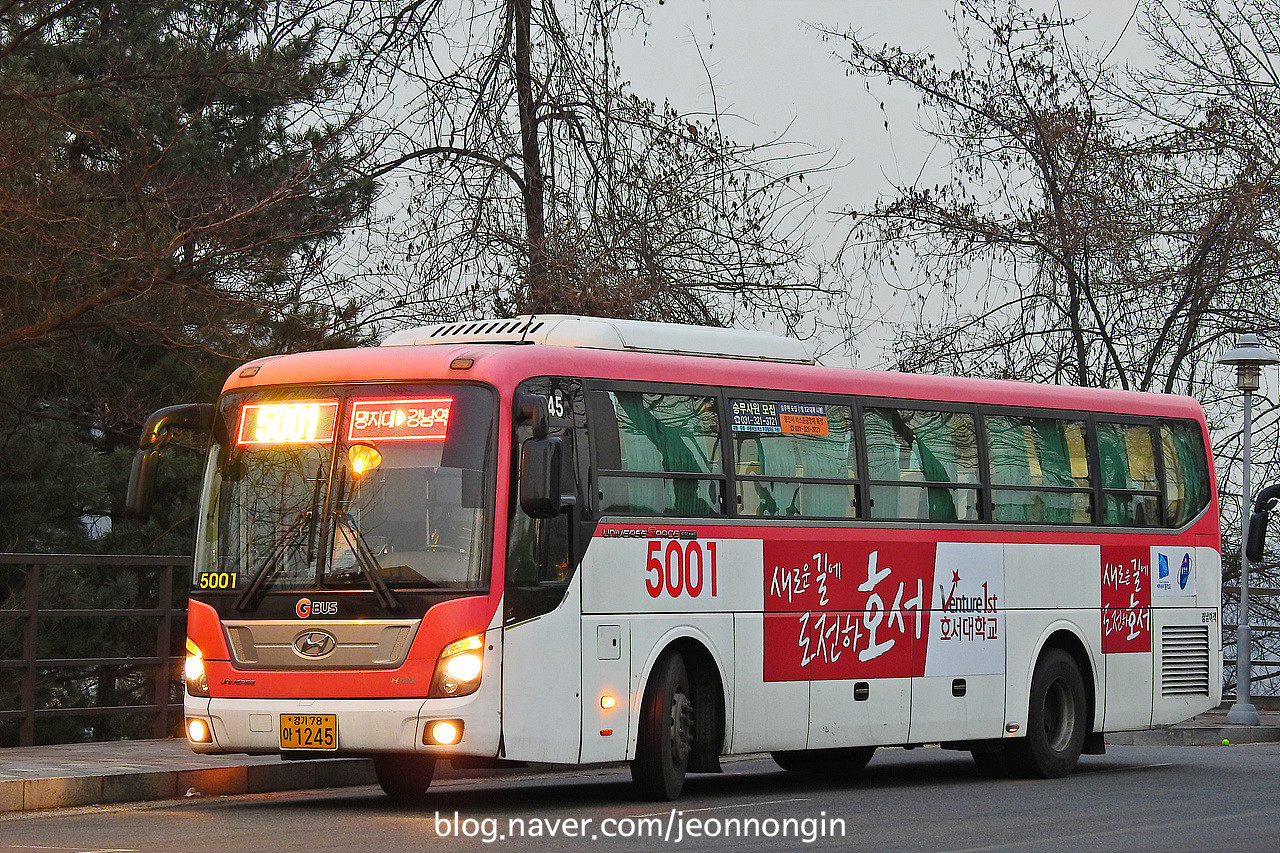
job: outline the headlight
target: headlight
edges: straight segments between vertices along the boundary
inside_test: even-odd
[[[208,682],[202,652],[195,643],[188,639],[186,644],[187,648],[187,655],[184,666],[184,679],[187,692],[192,696],[206,698],[210,696]]]
[[[429,698],[444,698],[467,695],[475,691],[480,684],[483,665],[484,635],[474,635],[450,644],[442,651],[438,660],[430,691]]]

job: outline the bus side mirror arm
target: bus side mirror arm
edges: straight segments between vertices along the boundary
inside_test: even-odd
[[[162,448],[171,438],[170,431],[177,428],[205,431],[212,429],[216,410],[215,404],[196,403],[166,407],[155,412],[146,421],[132,462],[130,476],[125,499],[124,510],[126,517],[139,522],[149,519],[152,505],[156,465]]]
[[[1270,511],[1280,502],[1280,484],[1274,484],[1261,490],[1258,494],[1249,520],[1245,550],[1247,559],[1251,562],[1261,562],[1264,554],[1266,537]]]
[[[530,422],[534,439],[545,439],[549,433],[549,402],[546,396],[517,391],[513,400],[513,411],[516,424]]]

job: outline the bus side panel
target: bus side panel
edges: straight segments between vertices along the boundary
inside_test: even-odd
[[[630,737],[631,699],[631,621],[629,617],[588,615],[582,618],[582,740],[580,762],[587,763],[625,760]],[[606,697],[614,703],[612,708],[607,707]]]
[[[1006,601],[1009,609],[1006,645],[1006,720],[1025,726],[1029,705],[1030,685],[1038,655],[1049,636],[1056,630],[1066,630],[1084,643],[1094,670],[1094,693],[1101,697],[1105,663],[1101,651],[1101,548],[1097,545],[1037,544],[1006,544],[1004,548]],[[1100,732],[1103,718],[1102,702],[1094,709],[1093,730]]]
[[[581,741],[581,654],[580,571],[571,581],[564,599],[556,609],[532,619],[505,627],[502,648],[502,722],[504,757],[515,760],[576,764],[579,760]]]
[[[907,741],[912,697],[912,678],[877,678],[860,681],[846,680],[813,681],[810,688],[810,715],[807,748],[814,749],[854,746],[899,744]]]
[[[730,752],[737,753],[766,750],[795,750],[808,748],[810,685],[809,681],[763,681],[764,642],[764,618],[794,620],[794,614],[739,613],[734,616],[735,663],[733,672],[734,696]]]
[[[997,543],[938,542],[932,574],[927,634],[915,642],[909,740],[913,742],[998,738],[1005,724],[1005,673],[1008,605],[1005,589],[1005,547]]]
[[[1221,700],[1222,673],[1220,592],[1221,586],[1221,562],[1219,553],[1213,548],[1180,548],[1154,547],[1152,555],[1154,585],[1152,623],[1154,650],[1151,678],[1155,686],[1152,724],[1160,725],[1177,723],[1217,705]]]

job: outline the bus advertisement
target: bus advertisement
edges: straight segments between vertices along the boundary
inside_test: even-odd
[[[185,734],[196,752],[370,756],[386,794],[407,799],[425,794],[439,759],[461,764],[629,762],[640,795],[661,801],[678,797],[687,772],[719,772],[721,756],[768,751],[785,771],[846,777],[862,769],[878,747],[932,744],[970,752],[983,772],[1041,778],[1070,774],[1081,755],[1104,752],[1104,733],[1173,725],[1221,701],[1219,517],[1207,429],[1200,406],[1184,397],[816,366],[801,342],[765,333],[555,315],[430,326],[394,334],[377,347],[264,357],[234,372],[217,403],[164,408],[146,424],[130,481],[129,510],[145,516],[157,457],[175,427],[211,434],[199,512],[187,631]]]

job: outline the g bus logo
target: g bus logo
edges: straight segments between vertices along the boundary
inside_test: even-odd
[[[321,601],[313,602],[307,598],[298,599],[295,610],[298,618],[305,619],[313,615],[319,616],[326,615],[336,615],[338,611],[338,604],[336,601],[332,602],[325,602]]]

